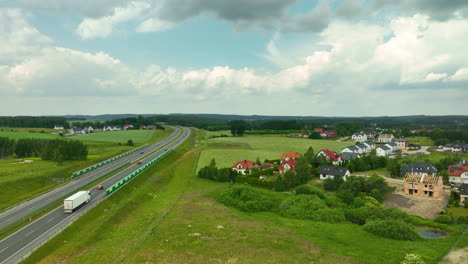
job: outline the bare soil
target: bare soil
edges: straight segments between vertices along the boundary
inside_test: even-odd
[[[468,263],[468,247],[466,247],[464,248],[458,249],[451,252],[446,256],[445,257],[442,263],[445,264],[453,264],[464,263]]]

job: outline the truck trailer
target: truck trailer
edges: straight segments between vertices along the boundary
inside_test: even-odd
[[[90,195],[90,191],[80,191],[76,193],[69,197],[64,200],[64,212],[67,213],[71,213],[78,209],[80,207],[89,202],[91,198]]]

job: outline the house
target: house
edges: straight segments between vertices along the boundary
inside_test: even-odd
[[[278,169],[281,174],[287,171],[291,170],[295,170],[295,166],[297,162],[295,159],[290,159],[286,160],[283,160],[279,166],[278,165]]]
[[[324,165],[323,167],[322,165],[319,171],[320,177],[321,180],[332,179],[336,176],[341,175],[345,181],[346,181],[346,178],[351,174],[347,167],[330,166]]]
[[[302,132],[300,135],[300,137],[307,138],[313,133],[309,132]]]
[[[421,149],[421,146],[414,144],[409,144],[408,146],[408,150],[417,150]]]
[[[370,138],[372,139],[376,137],[377,136],[377,132],[376,132],[372,130],[367,130],[360,132],[363,133],[368,137],[366,138]]]
[[[89,127],[86,127],[83,129],[85,133],[93,133],[94,130],[93,129],[91,126],[87,126]]]
[[[456,165],[450,165],[448,168],[449,181],[450,183],[461,184],[468,184],[468,166]]]
[[[153,130],[157,128],[155,125],[148,125],[147,128],[151,130]]]
[[[320,157],[325,158],[326,160],[333,161],[331,162],[335,165],[338,165],[342,160],[340,156],[335,152],[328,149],[323,149],[317,153],[317,156]]]
[[[354,145],[353,146],[349,146],[343,149],[342,149],[341,153],[343,154],[344,153],[359,153],[360,149]]]
[[[380,134],[378,138],[378,142],[384,143],[388,143],[393,141],[394,136],[391,134]]]
[[[436,198],[440,197],[443,193],[443,180],[442,176],[431,175],[415,173],[407,173],[404,180],[404,190],[405,194],[410,195],[426,197]]]
[[[262,164],[260,168],[263,170],[266,169],[273,168],[275,165],[271,163],[266,163]]]
[[[368,140],[367,135],[361,132],[359,133],[354,133],[351,138],[355,142],[364,142]]]
[[[338,134],[336,130],[325,130],[323,133],[325,137],[330,138],[334,138],[338,136]]]
[[[442,147],[442,149],[444,152],[461,153],[468,153],[468,144],[447,144]]]
[[[359,144],[355,146],[358,147],[360,150],[361,148],[361,154],[370,152],[371,149],[369,149],[368,145],[364,144]]]
[[[432,164],[424,162],[410,162],[412,163],[408,163],[408,173],[414,174],[427,175],[435,175],[438,171]]]
[[[322,128],[316,128],[315,127],[314,132],[320,132],[318,133],[322,134],[324,133],[324,129]]]
[[[135,127],[134,126],[130,124],[125,124],[123,127],[124,130],[130,129]]]
[[[284,153],[281,158],[281,161],[287,161],[291,159],[295,159],[301,157],[301,155],[295,152],[286,152],[288,153]]]
[[[465,183],[465,184],[460,185],[459,188],[460,202],[463,203],[467,203],[468,201],[468,184]]]
[[[399,149],[404,150],[408,149],[409,143],[407,139],[399,138],[394,139],[393,141],[397,146]]]
[[[63,130],[64,128],[64,126],[62,125],[55,125],[54,128],[54,130]]]
[[[122,130],[122,127],[116,125],[113,125],[109,126],[105,126],[103,129],[103,131],[118,131]]]
[[[255,162],[248,160],[242,160],[244,161],[239,161],[232,165],[231,168],[238,173],[246,175],[244,174],[246,174],[250,173],[252,169],[256,167],[258,168],[260,166],[255,163]]]
[[[398,150],[399,148],[397,144],[393,142],[390,142],[384,145],[388,147],[391,149],[391,153],[392,153]]]
[[[385,145],[381,146],[376,149],[376,155],[382,157],[384,157],[390,155],[391,152],[392,154],[392,149],[389,147]]]
[[[372,141],[367,141],[362,144],[364,144],[368,146],[369,151],[370,153],[370,151],[375,149],[375,143]]]
[[[361,157],[359,153],[345,152],[341,154],[341,157],[343,161],[347,161],[351,160],[355,158],[359,158]]]
[[[81,128],[77,127],[73,127],[69,129],[70,134],[86,134],[86,132]]]
[[[139,128],[140,130],[143,129],[147,129],[147,126],[143,125],[142,124]]]

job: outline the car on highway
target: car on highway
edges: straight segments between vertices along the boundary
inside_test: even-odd
[[[135,163],[138,165],[139,165],[143,164],[140,162]]]
[[[144,154],[144,152],[140,152],[140,154]]]
[[[104,186],[102,185],[97,185],[96,189],[99,190],[105,189],[104,188]]]

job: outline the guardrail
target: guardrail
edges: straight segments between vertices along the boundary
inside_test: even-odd
[[[167,150],[136,170],[131,173],[124,178],[107,189],[106,190],[106,196],[108,196],[137,176],[149,167],[163,158],[173,150],[172,148],[167,149]]]
[[[139,147],[119,155],[96,164],[81,170],[73,173],[71,176],[72,180],[73,179],[82,175],[86,173],[96,169],[112,162],[119,159],[129,155],[144,148],[148,146],[148,144],[146,144],[144,145]]]

